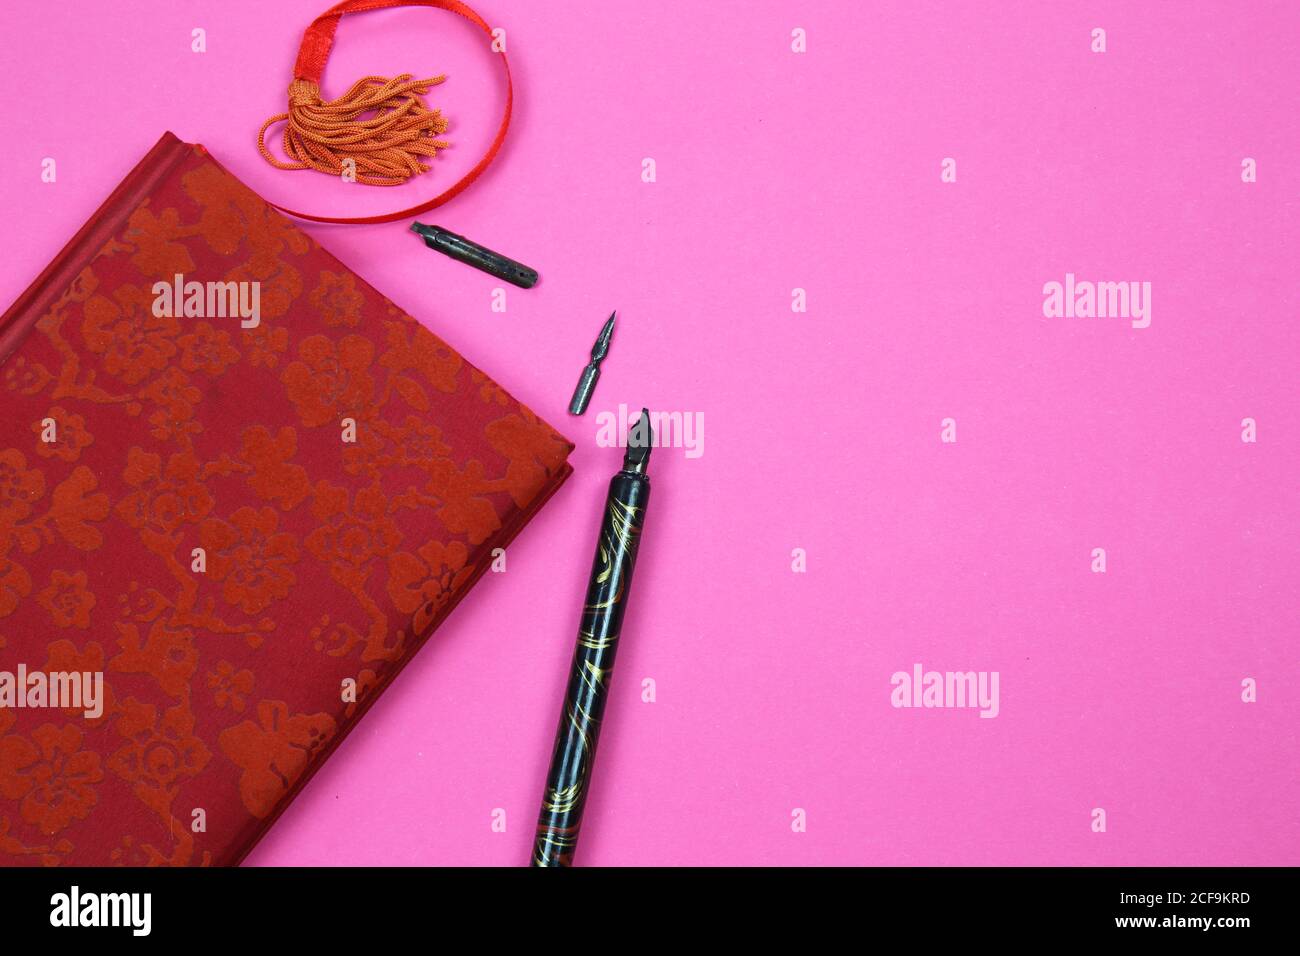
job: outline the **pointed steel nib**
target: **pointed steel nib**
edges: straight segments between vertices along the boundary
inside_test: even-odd
[[[603,326],[592,348],[591,357],[593,363],[598,364],[607,356],[617,314],[615,310]]]
[[[611,315],[602,328],[591,350],[591,361],[584,369],[574,392],[568,409],[570,414],[581,415],[585,413],[600,374],[599,366],[608,353],[616,317],[616,310]]]
[[[627,447],[623,462],[623,471],[645,474],[653,445],[654,437],[648,409],[643,408],[639,420],[628,430]]]

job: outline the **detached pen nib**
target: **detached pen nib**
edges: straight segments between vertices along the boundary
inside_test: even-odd
[[[607,356],[617,314],[615,310],[611,315],[600,331],[591,351],[592,362],[598,365]]]
[[[584,369],[574,392],[568,409],[570,414],[581,415],[585,413],[599,376],[599,366],[608,353],[616,317],[616,310],[611,315],[602,328],[591,350],[591,360]]]
[[[643,408],[639,420],[628,430],[627,447],[623,462],[623,470],[640,474],[646,472],[654,441],[654,437],[648,409]]]

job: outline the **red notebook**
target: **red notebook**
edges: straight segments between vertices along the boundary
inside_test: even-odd
[[[0,865],[218,865],[237,864],[460,599],[570,473],[568,441],[225,171],[204,149],[166,134],[0,322]]]

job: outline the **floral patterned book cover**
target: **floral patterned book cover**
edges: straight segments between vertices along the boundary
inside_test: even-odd
[[[0,322],[0,865],[226,865],[238,862],[509,541],[569,475],[572,444],[229,174],[203,149],[166,134]]]

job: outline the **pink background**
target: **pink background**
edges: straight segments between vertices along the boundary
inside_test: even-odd
[[[654,494],[578,862],[588,864],[1300,864],[1296,652],[1300,514],[1297,399],[1300,143],[1295,99],[1300,6],[1281,3],[560,2],[481,0],[480,13],[505,27],[517,91],[516,120],[498,165],[466,195],[428,218],[538,267],[544,279],[534,291],[509,289],[505,314],[489,310],[495,280],[424,250],[400,225],[308,228],[322,243],[576,441],[576,475],[509,551],[507,574],[486,577],[251,855],[251,864],[520,864],[526,861],[605,485],[619,454],[595,446],[596,413],[626,404],[704,414],[704,456],[663,448],[653,456]],[[0,101],[6,102],[0,297],[11,302],[165,128],[204,145],[256,191],[292,206],[349,215],[395,209],[441,190],[474,162],[496,126],[503,92],[496,65],[475,30],[443,11],[391,10],[345,21],[324,81],[331,96],[365,73],[448,73],[431,100],[451,117],[454,148],[415,184],[387,191],[270,169],[252,146],[256,127],[282,104],[301,31],[327,0],[7,4],[0,11]],[[1000,671],[1001,714],[891,708],[889,676],[918,662],[931,669]],[[1153,322],[1142,331],[1119,319],[1044,319],[1042,285],[1071,271],[1082,279],[1151,281]],[[621,319],[591,411],[575,420],[564,409],[594,334],[613,307]],[[1108,833],[1090,832],[1091,808],[1107,809]],[[1106,28],[1108,52],[1090,53],[1091,28]],[[1245,416],[1259,421],[1258,444],[1239,440]],[[1092,548],[1107,549],[1108,573],[1090,572]],[[944,417],[957,419],[958,443],[939,442]],[[190,52],[191,28],[207,30],[207,53]],[[957,159],[958,182],[940,182],[942,158]],[[1240,701],[1242,678],[1258,681],[1258,703]],[[45,156],[57,159],[57,184],[39,181]],[[1259,182],[1242,183],[1240,162],[1257,159]],[[807,574],[791,573],[794,547],[807,549]],[[791,832],[791,809],[807,810],[807,833]],[[807,53],[790,52],[793,28],[807,30]],[[791,312],[793,288],[807,289],[808,312]],[[641,182],[642,158],[656,159],[657,183]],[[657,681],[657,702],[640,702],[644,677]],[[507,832],[491,831],[493,809],[506,810]]]

